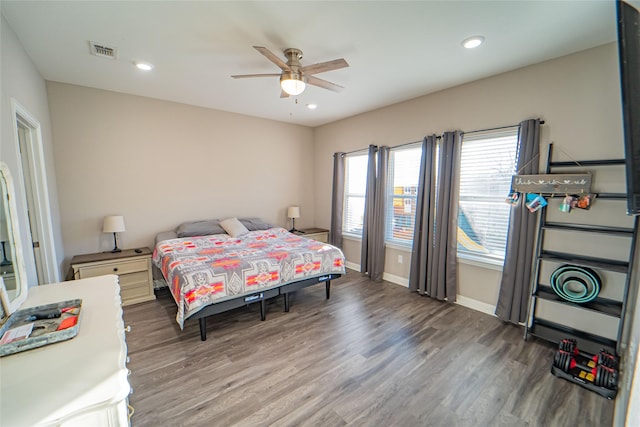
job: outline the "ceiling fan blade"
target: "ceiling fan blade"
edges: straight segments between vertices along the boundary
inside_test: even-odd
[[[265,47],[259,46],[253,46],[255,49],[280,68],[285,71],[290,71],[290,67],[280,58]]]
[[[344,87],[316,77],[312,76],[306,76],[307,83],[316,86],[336,92],[343,91]]]
[[[344,58],[342,58],[320,63],[313,64],[306,66],[302,67],[302,72],[307,75],[316,74],[339,69],[349,67],[349,65]]]
[[[279,77],[282,75],[278,73],[273,73],[271,74],[256,74],[236,75],[232,75],[231,77],[236,79],[243,78],[265,77]]]

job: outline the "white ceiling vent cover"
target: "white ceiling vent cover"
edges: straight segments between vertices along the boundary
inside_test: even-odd
[[[112,59],[116,59],[117,53],[117,48],[105,46],[106,45],[96,43],[90,41],[91,54],[97,56]]]

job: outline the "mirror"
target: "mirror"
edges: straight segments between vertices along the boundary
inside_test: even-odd
[[[3,280],[7,295],[2,299],[4,311],[8,314],[15,312],[25,300],[27,296],[26,270],[22,254],[20,237],[16,210],[14,185],[8,167],[4,162],[0,162],[0,185],[1,189],[0,206],[0,276]]]

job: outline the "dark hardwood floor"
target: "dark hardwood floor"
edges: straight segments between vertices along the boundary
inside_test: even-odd
[[[331,299],[326,301],[322,284],[299,291],[291,297],[291,311],[284,314],[282,296],[267,305],[267,320],[261,323],[257,304],[211,317],[208,321],[207,340],[201,343],[197,321],[187,321],[183,332],[175,322],[176,306],[168,292],[159,293],[157,300],[124,308],[124,320],[133,329],[127,336],[133,392],[129,400],[135,411],[132,426],[344,426],[611,426],[614,402],[549,374],[554,346],[534,339],[524,342],[522,329],[502,322],[493,317],[460,306],[439,302],[410,292],[404,287],[384,282],[379,285],[352,271],[332,283]]]

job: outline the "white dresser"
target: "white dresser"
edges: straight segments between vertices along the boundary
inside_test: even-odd
[[[0,426],[47,426],[51,425],[72,426],[129,426],[127,398],[130,392],[126,365],[127,351],[117,275],[108,275],[99,277],[40,286],[29,289],[28,298],[20,309],[78,298],[83,300],[77,336],[68,340],[0,358]]]

